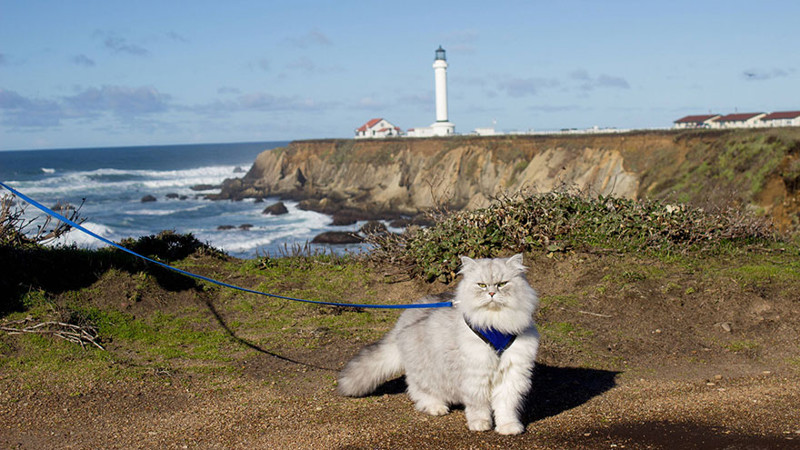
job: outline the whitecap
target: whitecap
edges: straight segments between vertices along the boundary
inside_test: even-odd
[[[46,168],[42,167],[41,170],[42,172],[47,174],[51,174],[55,173],[55,169],[53,168]]]

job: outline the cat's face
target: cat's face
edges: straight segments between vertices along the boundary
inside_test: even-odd
[[[480,259],[475,260],[467,257],[461,257],[462,265],[461,273],[464,277],[459,288],[461,295],[459,299],[468,309],[473,310],[499,311],[508,308],[517,310],[522,309],[528,309],[526,303],[535,302],[535,297],[531,299],[531,289],[524,277],[525,269],[522,263],[522,255],[518,254],[510,258]]]

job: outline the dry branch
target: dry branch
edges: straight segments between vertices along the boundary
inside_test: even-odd
[[[11,335],[27,333],[51,335],[80,345],[84,349],[86,344],[91,344],[102,350],[106,350],[98,341],[98,336],[97,331],[94,327],[86,326],[81,326],[62,322],[52,321],[41,322],[33,325],[25,326],[21,326],[34,321],[29,317],[24,319],[15,321],[8,322],[0,326],[0,331],[3,331]],[[12,325],[20,325],[18,328]]]

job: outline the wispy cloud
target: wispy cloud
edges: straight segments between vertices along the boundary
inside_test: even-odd
[[[318,102],[310,98],[305,98],[297,96],[285,96],[275,95],[263,92],[239,94],[235,99],[218,100],[203,104],[179,107],[182,110],[208,116],[217,116],[221,114],[227,114],[251,111],[270,112],[301,111],[306,112],[322,110],[334,106],[330,103]],[[227,94],[238,94],[239,91],[225,88]]]
[[[0,123],[17,127],[51,127],[60,125],[64,120],[77,119],[91,119],[111,114],[125,121],[130,121],[137,118],[167,111],[169,107],[170,96],[150,87],[103,86],[99,88],[87,88],[71,96],[52,98],[30,98],[11,90],[0,89]]]
[[[167,110],[170,96],[160,92],[152,87],[138,87],[134,88],[122,86],[103,86],[99,88],[88,88],[77,94],[64,99],[65,106],[70,107],[70,111],[78,115],[84,115],[94,113],[104,113],[109,112],[119,116],[131,117],[141,115],[162,112]]]
[[[787,77],[794,73],[794,69],[772,68],[774,69],[754,69],[744,70],[741,75],[746,81],[763,81],[778,78]]]
[[[332,45],[332,41],[323,33],[316,29],[299,36],[287,37],[284,41],[295,47],[304,49],[313,46],[327,46]]]
[[[337,66],[321,66],[315,63],[314,61],[307,57],[301,57],[285,65],[285,68],[291,71],[299,71],[311,74],[325,74],[337,72],[341,72],[343,69]]]
[[[595,77],[590,75],[588,71],[584,69],[577,69],[569,74],[570,79],[579,83],[578,88],[584,91],[592,91],[599,88],[607,88],[630,89],[630,85],[627,80],[622,77],[603,74]]]
[[[59,125],[60,121],[63,116],[63,112],[61,106],[56,102],[52,100],[42,99],[33,99],[25,97],[14,91],[0,88],[0,113],[2,113],[2,123],[9,126],[20,127],[26,128],[31,127],[39,128]]]
[[[543,89],[558,87],[560,84],[556,79],[536,77],[534,78],[511,78],[498,82],[497,86],[500,91],[505,91],[509,96],[516,97],[520,97],[532,95],[536,95]]]
[[[96,64],[94,60],[83,54],[79,54],[71,58],[71,61],[73,64],[85,67],[94,67]]]
[[[170,31],[165,33],[166,37],[170,39],[171,40],[178,42],[185,43],[189,42],[188,39],[178,33],[173,31]]]
[[[149,50],[137,44],[131,43],[125,38],[120,36],[113,32],[98,30],[94,32],[94,36],[102,38],[104,47],[118,54],[126,54],[136,56],[145,56],[150,54]]]

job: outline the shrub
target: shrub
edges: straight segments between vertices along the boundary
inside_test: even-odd
[[[488,208],[442,215],[434,226],[422,229],[412,229],[401,235],[370,237],[374,248],[371,258],[406,265],[412,273],[429,281],[437,279],[444,282],[452,280],[460,263],[458,256],[489,257],[505,252],[522,252],[537,249],[554,252],[576,249],[605,249],[623,252],[682,252],[720,246],[729,242],[752,242],[774,239],[772,228],[766,220],[752,217],[733,209],[712,213],[685,205],[666,204],[658,201],[638,201],[602,196],[592,197],[572,192],[553,192],[544,194],[507,196],[499,199]]]

